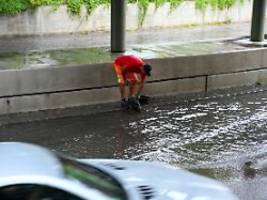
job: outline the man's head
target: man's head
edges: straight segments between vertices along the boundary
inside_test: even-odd
[[[152,69],[151,65],[147,64],[144,64],[143,67],[144,71],[147,76],[151,76],[151,73]]]

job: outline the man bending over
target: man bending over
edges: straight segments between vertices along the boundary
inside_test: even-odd
[[[131,108],[137,111],[141,111],[141,108],[139,100],[142,90],[143,90],[145,81],[147,76],[150,76],[151,74],[152,67],[149,65],[144,63],[144,61],[137,57],[133,55],[123,55],[116,58],[113,63],[113,66],[115,70],[117,76],[117,80],[118,82],[121,95],[121,104],[122,108]],[[128,96],[125,87],[126,84],[130,85],[129,86],[129,91]],[[142,101],[148,101],[147,97],[143,96],[142,97]]]

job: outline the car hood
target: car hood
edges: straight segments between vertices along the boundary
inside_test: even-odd
[[[179,169],[164,165],[160,163],[137,161],[115,160],[83,159],[81,161],[94,166],[102,170],[107,172],[117,179],[123,185],[131,199],[158,200],[235,200],[237,199],[227,187],[215,180],[194,174],[181,169]]]

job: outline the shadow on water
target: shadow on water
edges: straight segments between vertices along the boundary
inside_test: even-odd
[[[9,125],[0,127],[1,141],[24,141],[43,145],[55,151],[62,152],[69,155],[79,157],[133,159],[137,160],[160,161],[176,166],[186,168],[194,172],[220,180],[229,185],[232,189],[242,200],[267,199],[266,189],[267,179],[264,175],[257,175],[253,178],[244,177],[242,167],[247,160],[267,159],[267,101],[266,92],[246,94],[238,96],[225,96],[216,98],[182,101],[178,99],[158,103],[144,108],[144,112],[140,113],[117,111],[75,117]]]

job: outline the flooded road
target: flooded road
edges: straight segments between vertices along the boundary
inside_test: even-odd
[[[249,160],[257,162],[267,159],[267,88],[260,91],[251,90],[244,93],[212,95],[194,98],[183,99],[175,98],[169,99],[144,107],[144,111],[140,114],[133,112],[115,111],[74,117],[0,126],[0,141],[22,141],[40,144],[58,152],[77,157],[98,158],[113,158],[161,161],[176,166],[186,168],[197,173],[212,177],[224,182],[243,200],[260,200],[267,199],[267,176],[258,173],[253,179],[244,177],[242,167],[244,163]]]

